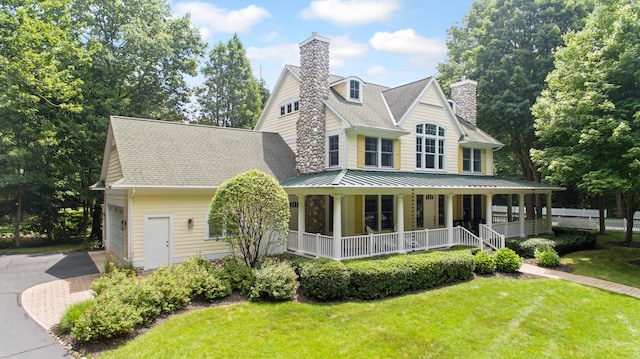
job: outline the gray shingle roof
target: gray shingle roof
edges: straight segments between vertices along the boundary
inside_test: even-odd
[[[534,182],[501,178],[490,176],[480,176],[428,173],[406,172],[367,171],[359,170],[344,170],[342,171],[327,171],[320,173],[300,176],[282,181],[281,185],[285,188],[374,188],[400,189],[404,188],[421,189],[472,189],[477,190],[481,189],[494,190],[565,190],[561,187]]]
[[[229,178],[252,169],[258,169],[274,177],[280,181],[297,175],[295,168],[295,155],[279,134],[238,129],[196,125],[171,122],[112,116],[110,122],[123,173],[123,179],[117,181],[114,187],[168,187],[213,188],[217,187]]]
[[[431,77],[416,81],[408,84],[385,90],[383,94],[393,115],[395,121],[400,121],[401,119],[409,109],[431,79]]]

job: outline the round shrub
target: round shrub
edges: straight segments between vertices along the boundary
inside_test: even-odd
[[[205,258],[197,257],[193,257],[182,263],[173,266],[172,270],[178,278],[178,281],[187,287],[189,291],[189,296],[192,298],[199,296],[211,301],[220,298],[225,297],[231,294],[232,288],[231,284],[228,280],[223,278],[222,270],[215,266]]]
[[[535,253],[535,249],[548,248],[553,248],[556,246],[556,242],[552,240],[544,238],[530,238],[519,243],[520,250],[519,253],[521,255],[528,258],[533,258]]]
[[[255,274],[251,268],[245,264],[243,260],[237,256],[228,256],[223,258],[223,272],[221,273],[221,277],[229,282],[234,290],[238,290],[243,294],[248,295],[255,281]]]
[[[302,263],[300,271],[300,283],[301,291],[305,296],[323,301],[338,300],[346,298],[349,288],[350,276],[345,266],[342,262],[328,259],[319,259]]]
[[[560,262],[560,258],[557,252],[552,248],[542,248],[535,250],[535,258],[538,262],[539,265],[547,267],[554,267],[558,266]]]
[[[519,256],[516,252],[509,248],[504,247],[497,250],[494,254],[494,258],[496,265],[496,270],[500,272],[507,273],[513,273],[518,271],[521,266],[523,262],[523,258]]]
[[[135,306],[122,302],[115,291],[108,291],[97,297],[80,317],[76,321],[71,331],[72,335],[79,341],[84,342],[101,339],[109,339],[117,336],[128,335],[133,333],[137,325],[141,324],[143,320]]]
[[[299,284],[297,280],[297,275],[293,267],[287,262],[272,262],[266,263],[259,269],[255,270],[255,281],[248,298],[253,301],[265,300],[268,301],[279,301],[292,300],[297,292]]]
[[[496,268],[496,264],[494,258],[490,254],[485,251],[478,251],[474,256],[475,266],[475,270],[474,268],[475,273],[482,274],[491,274],[495,272]]]
[[[175,273],[173,273],[169,267],[160,267],[149,276],[144,279],[145,283],[156,287],[161,296],[158,306],[163,313],[171,313],[188,305],[191,301],[189,288],[181,283]]]

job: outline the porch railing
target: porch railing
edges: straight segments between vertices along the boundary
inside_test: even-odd
[[[479,228],[480,236],[484,244],[485,244],[494,250],[496,250],[500,248],[505,247],[505,236],[497,232],[490,228],[485,224],[481,224]]]
[[[404,232],[404,236],[401,239],[399,233],[383,233],[344,237],[340,238],[340,247],[337,259],[354,259],[399,252],[401,251],[400,240],[404,241],[402,252],[421,250],[442,249],[455,245],[482,246],[482,240],[463,227],[456,227],[452,230],[453,235],[450,239],[448,228],[430,229]],[[298,231],[290,230],[288,235],[287,250],[298,253],[316,257],[335,258],[332,252],[333,237],[319,234],[303,233],[301,242],[298,236]]]

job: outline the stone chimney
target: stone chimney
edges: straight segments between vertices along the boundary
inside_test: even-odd
[[[472,80],[467,79],[463,76],[461,81],[450,84],[451,92],[451,98],[455,103],[455,114],[459,116],[467,122],[477,126],[476,113],[477,82]]]
[[[300,116],[297,123],[297,153],[296,162],[298,171],[303,174],[323,172],[325,168],[325,135],[326,115],[323,101],[328,98],[329,86],[329,39],[318,35],[314,32],[311,36],[299,44],[300,50],[301,79],[300,88]]]

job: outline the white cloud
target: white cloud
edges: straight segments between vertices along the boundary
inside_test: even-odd
[[[277,62],[282,65],[289,64],[299,64],[299,48],[297,44],[285,44],[281,45],[277,45],[260,48],[256,47],[247,47],[247,58],[252,61],[267,62]]]
[[[389,72],[387,72],[386,68],[380,65],[376,65],[369,68],[365,71],[366,75],[371,76],[376,76],[385,75]]]
[[[347,35],[331,38],[330,49],[331,67],[342,67],[344,64],[344,60],[359,58],[365,56],[368,50],[368,45],[361,43],[353,42]]]
[[[237,10],[230,10],[218,7],[209,3],[197,1],[189,1],[185,2],[177,2],[173,4],[172,8],[175,14],[180,15],[190,13],[192,24],[200,30],[201,34],[204,39],[208,38],[213,33],[240,33],[247,32],[256,24],[263,19],[271,16],[269,12],[263,8],[253,5]]]
[[[386,32],[378,32],[368,41],[376,51],[386,52],[399,55],[410,55],[409,63],[415,66],[428,67],[434,66],[446,53],[447,49],[445,40],[439,39],[431,39],[417,35],[413,29],[404,29],[392,33]]]
[[[399,4],[398,0],[313,0],[308,8],[304,9],[301,13],[302,19],[319,19],[328,21],[339,25],[346,26],[361,25],[371,23],[384,21],[388,19],[395,10],[399,9]]]

